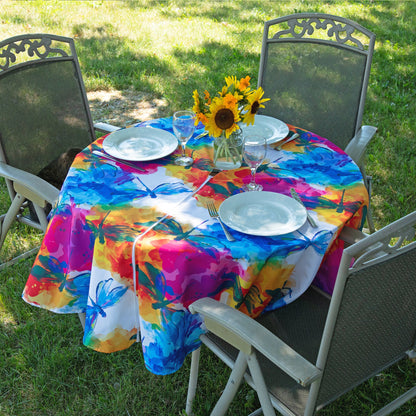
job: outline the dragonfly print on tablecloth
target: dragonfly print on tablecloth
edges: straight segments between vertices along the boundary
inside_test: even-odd
[[[100,244],[105,244],[105,240],[110,240],[114,242],[122,240],[133,241],[137,233],[137,229],[133,228],[127,224],[117,224],[106,222],[106,220],[111,211],[107,211],[103,217],[93,220],[87,218],[85,219],[86,223],[90,229],[94,236],[98,240]]]
[[[345,211],[351,213],[355,213],[362,203],[358,200],[345,201],[344,199],[346,190],[344,187],[340,195],[338,192],[335,199],[331,199],[326,196],[310,197],[306,197],[304,201],[306,206],[311,207],[320,207],[328,209],[334,209],[338,213],[342,213]]]
[[[322,230],[315,233],[313,237],[309,238],[304,234],[298,230],[295,234],[299,234],[303,237],[297,241],[301,242],[299,244],[303,249],[307,249],[308,247],[312,247],[319,255],[323,256],[325,253],[333,237],[333,233]]]
[[[243,305],[245,310],[254,311],[260,307],[265,298],[264,293],[274,284],[268,279],[261,279],[263,287],[259,288],[261,296],[252,296],[251,287],[246,285],[251,279],[248,275],[262,272],[258,270],[245,269],[252,259],[246,248],[249,241],[253,242],[253,237],[243,234],[239,235],[238,241],[226,247],[216,236],[221,235],[222,231],[217,223],[207,225],[205,220],[199,226],[206,225],[198,230],[202,235],[197,235],[198,239],[194,240],[191,234],[186,239],[176,238],[183,235],[183,229],[172,219],[159,230],[155,230],[160,224],[152,231],[161,231],[167,235],[165,239],[149,233],[141,244],[148,244],[144,250],[151,258],[155,259],[156,253],[160,263],[155,266],[138,260],[139,287],[142,287],[140,296],[145,296],[140,303],[153,305],[151,309],[146,308],[141,317],[146,321],[159,322],[156,311],[161,308],[176,309],[186,307],[201,296],[207,296],[219,298],[222,293],[227,292],[233,306],[238,308]],[[295,245],[284,242],[276,249],[271,257],[269,243],[266,238],[255,238],[259,246],[256,256],[261,256],[258,252],[262,252],[265,260],[262,264],[266,274],[270,272],[277,274],[286,267],[290,272],[292,265],[284,266],[281,261],[287,256],[289,252],[297,249]],[[235,258],[234,265],[231,269],[226,265],[219,263],[220,253],[225,249],[229,250],[231,258]],[[196,255],[194,249],[190,249],[188,245],[198,247],[197,242],[204,236],[212,238],[212,243],[208,248],[206,244],[198,248],[205,247],[202,252],[201,248]],[[182,241],[182,255],[179,259],[170,248],[172,241]],[[181,280],[177,279],[178,270],[186,269],[189,276],[186,282],[186,291],[183,292]],[[179,293],[183,294],[179,297],[175,295]],[[169,305],[175,302],[175,306]],[[279,243],[274,241],[274,245]]]
[[[192,192],[183,182],[169,182],[160,184],[153,188],[147,186],[142,178],[143,175],[133,171],[121,170],[115,166],[105,162],[105,166],[101,166],[101,169],[90,169],[91,176],[85,175],[82,182],[78,181],[73,183],[70,182],[66,184],[66,189],[74,195],[78,195],[81,193],[93,194],[92,200],[98,199],[107,204],[116,202],[120,205],[123,204],[128,205],[134,199],[147,197],[154,198],[163,195],[169,195]],[[111,180],[120,187],[120,192],[115,192],[117,188],[109,188],[107,192],[99,185],[102,183],[103,177],[107,180]],[[138,189],[135,181],[139,183],[143,189]],[[98,179],[95,175],[99,175]]]
[[[196,247],[203,245],[208,253],[215,257],[215,247],[220,246],[224,249],[226,247],[222,240],[214,236],[207,235],[199,231],[202,226],[207,223],[208,220],[204,220],[194,227],[190,227],[186,232],[179,222],[172,218],[167,218],[159,222],[154,228],[154,230],[169,235],[174,236],[174,240],[177,241],[186,240],[190,244]]]
[[[86,313],[86,327],[93,331],[99,316],[103,318],[107,316],[105,309],[110,308],[120,301],[121,298],[129,288],[123,285],[118,284],[114,279],[110,278],[106,280],[99,282],[96,288],[95,297],[93,298],[89,295]],[[85,337],[89,337],[87,333]]]
[[[332,234],[321,231],[316,233],[312,240],[300,233],[303,238],[298,239],[291,236],[280,236],[278,245],[274,245],[273,251],[267,255],[258,273],[258,277],[248,291],[244,291],[244,298],[233,307],[235,307],[253,316],[258,316],[261,311],[260,307],[273,309],[275,304],[280,302],[283,297],[290,296],[292,292],[294,283],[290,278],[294,266],[291,264],[286,264],[285,260],[288,256],[306,250],[310,245],[319,253],[325,250],[325,246],[330,240]]]
[[[52,256],[42,255],[38,257],[38,262],[33,266],[32,274],[39,283],[28,292],[28,296],[34,299],[44,290],[47,288],[47,290],[43,297],[48,297],[50,302],[48,309],[62,313],[67,313],[67,311],[75,311],[82,312],[88,296],[89,282],[89,272],[67,272],[67,264]],[[72,299],[66,304],[62,304],[62,297],[56,292],[65,293],[67,299]],[[37,303],[41,301],[38,297]]]
[[[252,300],[245,295],[249,292],[249,288],[243,289],[241,285],[242,279],[249,280],[244,277],[244,265],[248,259],[249,255],[246,251],[246,245],[250,238],[246,235],[242,235],[238,242],[233,243],[227,248],[222,237],[222,231],[217,223],[210,224],[206,221],[202,221],[198,226],[190,228],[189,232],[184,232],[183,228],[175,219],[168,218],[157,224],[157,225],[141,244],[151,245],[160,259],[161,264],[156,267],[148,263],[144,263],[138,268],[139,280],[139,285],[144,291],[146,298],[142,300],[141,304],[152,303],[152,314],[161,308],[171,308],[170,303],[176,303],[173,309],[185,307],[203,295],[218,298],[220,294],[226,291],[232,296],[233,303],[237,308],[244,303],[250,310],[259,306],[258,301],[255,306],[251,307]],[[181,241],[183,245],[182,252],[185,259],[188,253],[194,253],[194,249],[198,248],[198,255],[184,260],[179,260],[169,252],[169,248],[172,241]],[[230,249],[230,256],[241,259],[241,265],[235,262],[235,268],[229,269],[219,265],[219,255],[225,249]],[[182,269],[185,262],[186,269],[190,276],[186,283],[187,289],[180,298],[172,294],[184,292],[181,287],[177,287],[176,271]],[[263,239],[257,238],[259,245],[264,247],[262,249],[266,254],[268,249]],[[144,315],[144,319],[150,318],[155,322],[155,316],[151,317]],[[166,236],[164,239],[154,233],[161,233]],[[221,271],[213,272],[220,267]],[[152,258],[152,250],[148,253]],[[188,245],[195,247],[191,250]],[[221,275],[220,279],[214,278]],[[198,232],[194,235],[190,232]],[[288,253],[282,253],[283,257]],[[159,290],[154,292],[155,287]]]

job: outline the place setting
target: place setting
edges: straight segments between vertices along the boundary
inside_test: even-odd
[[[257,134],[249,134],[244,138],[243,151],[243,158],[251,172],[250,181],[242,187],[243,192],[230,196],[219,206],[219,217],[225,225],[237,231],[247,234],[259,236],[277,236],[295,231],[304,225],[308,216],[305,206],[298,200],[279,193],[264,191],[261,184],[256,183],[256,171],[265,159],[267,150],[267,140],[264,136]]]
[[[289,134],[289,128],[287,124],[280,120],[274,117],[256,114],[254,124],[248,125],[242,127],[243,134],[244,136],[251,135],[259,135],[265,137],[268,145],[275,144],[287,138]]]
[[[103,150],[109,155],[121,160],[132,161],[137,162],[150,161],[159,159],[169,155],[175,151],[178,145],[176,137],[172,134],[164,130],[148,127],[132,127],[124,129],[118,130],[108,135],[103,142]]]
[[[174,134],[161,128],[150,126],[134,126],[114,131],[105,137],[103,141],[101,150],[95,149],[92,153],[102,158],[107,159],[132,168],[140,172],[145,172],[145,169],[136,162],[149,162],[158,160],[167,157],[176,151],[180,144],[182,151],[181,155],[174,158],[174,164],[186,167],[192,165],[193,161],[191,157],[186,156],[185,151],[186,143],[193,134],[195,129],[195,114],[190,111],[179,111],[174,113],[172,120],[172,129]]]

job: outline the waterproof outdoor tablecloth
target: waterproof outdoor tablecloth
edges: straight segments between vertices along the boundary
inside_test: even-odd
[[[91,152],[102,149],[103,137],[97,140],[77,156],[66,179],[23,293],[25,302],[59,313],[87,313],[83,344],[98,351],[111,352],[127,348],[140,340],[147,369],[157,374],[169,374],[179,369],[188,353],[199,347],[199,336],[204,330],[200,317],[189,313],[186,307],[198,298],[209,296],[227,303],[252,316],[284,305],[300,296],[313,281],[324,257],[330,251],[336,251],[324,262],[328,273],[315,279],[322,287],[330,292],[336,273],[339,246],[333,243],[345,223],[358,228],[365,217],[368,195],[359,169],[346,154],[327,140],[289,125],[291,133],[298,132],[300,137],[285,146],[282,151],[269,149],[266,162],[259,168],[256,179],[266,190],[289,195],[291,186],[299,192],[319,226],[313,229],[307,222],[298,230],[286,235],[269,237],[253,236],[230,230],[237,241],[228,242],[218,222],[209,217],[206,205],[207,198],[215,200],[218,207],[222,201],[241,190],[242,185],[251,179],[248,167],[219,173],[213,178],[208,176],[212,168],[212,140],[209,136],[188,142],[188,150],[196,161],[191,168],[175,166],[172,161],[181,151],[158,160],[136,163],[136,169],[103,158]],[[159,128],[172,132],[172,118],[144,122],[141,126]],[[194,137],[204,130],[197,128]],[[137,274],[133,282],[133,265]]]

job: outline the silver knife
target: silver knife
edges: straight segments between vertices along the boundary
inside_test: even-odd
[[[289,138],[285,140],[279,145],[275,148],[278,150],[281,150],[283,146],[284,145],[299,137],[299,135],[300,134],[296,133],[294,134]]]
[[[204,131],[204,132],[200,134],[194,138],[191,139],[193,140],[197,140],[207,135],[208,133],[208,131]]]
[[[317,229],[317,225],[313,218],[310,215],[303,202],[298,194],[294,188],[291,188],[290,190],[292,198],[298,202],[303,206],[305,207],[307,215],[307,219],[312,227]]]
[[[93,150],[93,152],[92,153],[101,157],[118,163],[124,165],[131,167],[139,171],[145,172],[145,169],[142,168],[132,163],[130,163],[124,160],[121,160],[101,151],[97,150]]]

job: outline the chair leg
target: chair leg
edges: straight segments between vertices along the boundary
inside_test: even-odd
[[[276,414],[272,405],[266,384],[264,380],[263,374],[255,354],[254,351],[247,359],[250,371],[256,390],[261,406],[264,416],[275,416]]]
[[[374,233],[375,232],[375,228],[372,216],[371,209],[369,206],[367,213],[367,223],[370,234]]]
[[[2,247],[6,237],[7,233],[9,230],[11,225],[15,220],[18,213],[21,207],[25,200],[20,194],[16,194],[6,214],[2,219],[1,225],[0,248]]]
[[[86,313],[78,313],[78,316],[79,318],[83,329],[85,329],[85,323],[86,317]]]
[[[238,356],[234,364],[231,374],[229,378],[226,386],[220,398],[216,404],[210,416],[223,416],[227,411],[230,405],[238,390],[244,376],[247,366],[247,357],[244,353],[240,351]]]
[[[262,408],[260,408],[256,410],[248,415],[249,416],[258,416],[263,415],[263,413]]]
[[[19,261],[27,258],[35,254],[39,251],[40,247],[41,246],[37,246],[30,250],[18,256],[17,256],[10,260],[4,263],[1,263],[0,266],[0,271],[5,269],[15,264]]]
[[[387,405],[378,411],[372,414],[372,416],[384,416],[388,415],[392,412],[397,409],[408,401],[415,397],[416,397],[416,386],[415,386],[396,399],[391,402]]]
[[[365,186],[368,192],[369,198],[369,202],[366,219],[369,232],[371,234],[375,232],[375,228],[372,215],[371,208],[372,183],[372,176],[366,174],[364,165],[360,165],[359,167],[363,177]]]
[[[190,376],[189,380],[187,397],[186,402],[186,408],[185,410],[187,415],[189,416],[193,415],[192,411],[192,407],[193,401],[195,397],[197,385],[198,378],[199,364],[200,357],[201,347],[192,352],[191,359],[191,363]]]
[[[368,228],[371,234],[375,232],[375,228],[372,215],[371,206],[372,185],[372,177],[370,176],[365,176],[366,180],[366,186],[368,191],[369,197],[369,204],[367,212],[367,222]]]

